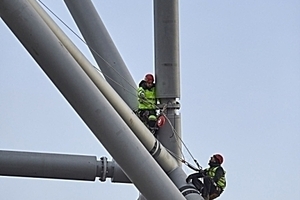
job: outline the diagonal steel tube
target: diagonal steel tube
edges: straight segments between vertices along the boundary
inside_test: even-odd
[[[153,151],[155,147],[159,149],[160,153],[156,155],[156,159],[163,169],[168,173],[172,171],[177,168],[177,163],[175,159],[170,155],[162,145],[159,145],[154,137],[138,118],[108,83],[96,71],[91,64],[74,44],[70,40],[65,34],[39,5],[35,0],[28,0],[53,32],[59,39],[86,73],[110,103],[120,115],[127,124],[133,131],[144,145],[148,151]]]
[[[129,106],[133,110],[137,109],[138,104],[136,94],[136,85],[130,73],[123,60],[114,43],[92,3],[90,0],[81,0],[77,1],[71,0],[72,1],[66,0],[64,1],[73,17],[91,52],[98,65],[107,81],[121,97]]]
[[[140,120],[135,120],[137,116],[132,116],[132,112],[128,108],[125,104],[124,106],[120,101],[117,101],[113,98],[106,96],[110,102],[118,112],[123,119],[149,151],[152,152],[154,156],[157,161],[167,173],[176,186],[182,191],[184,190],[189,192],[184,192],[187,199],[197,199],[201,198],[195,190],[192,185],[187,185],[185,181],[186,175],[174,157],[170,156],[169,152],[150,134],[148,130],[143,130],[144,126],[137,126],[138,123],[141,123]],[[103,54],[111,54],[111,57],[118,56],[114,53],[115,49],[111,49],[109,44],[107,48],[104,48],[106,43],[105,39],[110,37],[107,32],[91,1],[89,0],[64,0],[73,17],[74,18],[86,41],[99,51],[98,53]],[[176,145],[171,144],[172,150],[176,150],[175,154],[179,156],[180,149],[178,149],[178,143],[174,144]],[[177,5],[177,1],[173,1],[173,5]],[[151,143],[152,140],[152,145],[148,147],[149,141],[151,145]],[[101,46],[101,49],[96,47]],[[97,33],[101,33],[100,35]]]
[[[140,191],[148,200],[161,199],[174,199],[183,200],[184,198],[162,169],[159,166],[121,118],[105,98],[99,91],[94,84],[53,33],[32,7],[26,0],[0,0],[0,15],[4,21],[56,86],[96,136],[115,159]],[[166,189],[163,192],[162,188]]]

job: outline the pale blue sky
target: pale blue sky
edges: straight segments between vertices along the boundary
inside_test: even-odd
[[[180,4],[180,34],[181,102],[182,130],[183,140],[200,164],[205,168],[210,155],[216,152],[222,153],[225,158],[224,168],[227,172],[228,187],[220,199],[225,200],[239,199],[248,200],[259,199],[264,200],[275,199],[300,199],[300,172],[298,168],[300,164],[300,14],[300,1],[294,0],[237,1],[227,0],[217,1],[181,0]],[[0,24],[1,71],[0,76],[0,150],[8,150],[92,155],[99,157],[111,157],[22,46],[1,19]],[[111,1],[95,0],[93,2],[136,82],[140,80],[146,72],[153,72],[153,14],[152,1]],[[98,181],[92,182],[49,180],[21,178],[0,177],[0,185],[1,199],[59,200],[72,199],[76,200],[87,199],[91,200],[106,199],[137,199],[138,191],[132,186]],[[63,1],[42,0],[52,10],[77,32],[78,31]],[[62,26],[70,37],[88,58],[95,63],[86,46]],[[186,160],[193,162],[186,152]],[[190,169],[184,169],[190,174]]]

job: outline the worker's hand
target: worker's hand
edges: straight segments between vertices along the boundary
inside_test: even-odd
[[[199,170],[199,175],[200,173],[202,177],[204,177],[206,173],[205,174],[205,170],[201,170],[203,169]]]
[[[145,93],[141,92],[139,95],[139,98],[145,99]]]
[[[189,183],[191,179],[189,175],[186,179],[186,183]]]

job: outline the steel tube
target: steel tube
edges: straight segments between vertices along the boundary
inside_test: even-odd
[[[139,190],[148,200],[161,199],[174,199],[179,200],[184,198],[169,178],[152,157],[109,103],[102,95],[87,75],[82,70],[77,63],[28,2],[24,0],[0,0],[1,5],[0,10],[0,15],[4,21],[14,33],[31,55],[46,73],[98,139],[105,147],[123,169]],[[163,187],[166,191],[161,191]]]

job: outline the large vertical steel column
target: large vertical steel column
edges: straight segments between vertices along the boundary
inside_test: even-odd
[[[179,53],[178,12],[178,0],[154,0],[154,16],[155,50],[155,71],[156,77],[157,97],[162,105],[168,104],[167,105],[166,115],[168,119],[167,123],[159,130],[158,138],[162,144],[177,156],[181,157],[181,147],[180,116],[178,112],[179,104],[175,101],[180,97],[179,86],[180,88],[179,75]],[[195,190],[191,184],[186,184],[185,180],[186,178],[186,174],[181,172],[183,168],[179,167],[168,174],[176,185],[186,198],[190,200],[195,199],[204,199],[199,195],[199,191]],[[138,200],[144,200],[144,196],[140,196]]]
[[[48,76],[95,135],[122,168],[143,195],[149,200],[156,199],[183,200],[184,198],[175,186],[145,148],[136,137],[125,123],[99,91],[58,39],[26,0],[0,0],[0,15],[4,21]]]
[[[64,0],[78,27],[88,45],[89,48],[108,83],[110,84],[129,106],[133,110],[137,109],[136,85],[130,73],[117,49],[106,28],[96,10],[90,0]]]
[[[167,105],[166,115],[169,121],[159,130],[158,136],[162,144],[177,156],[181,157],[181,120],[179,112],[179,103],[175,101],[180,98],[180,94],[179,49],[179,27],[178,0],[154,0],[154,22],[155,56],[155,68],[157,92],[157,97],[162,105],[168,104]]]

